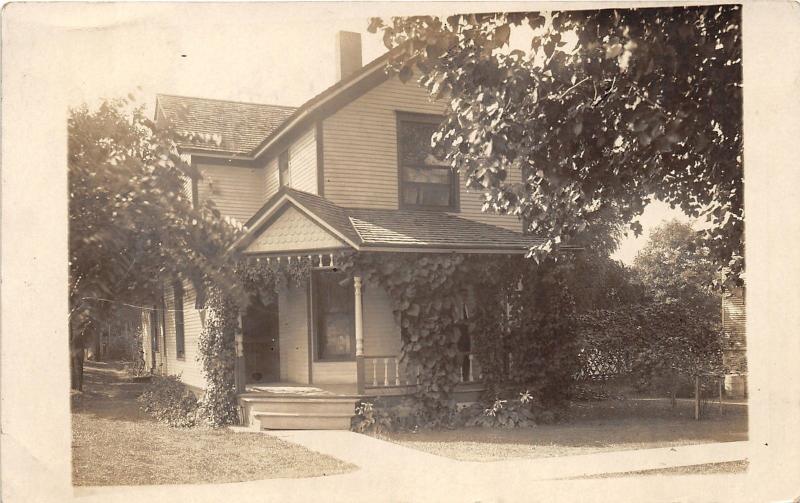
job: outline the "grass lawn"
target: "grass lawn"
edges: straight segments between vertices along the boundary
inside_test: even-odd
[[[156,422],[140,410],[135,399],[141,393],[143,385],[129,381],[116,366],[89,363],[86,368],[84,393],[73,396],[73,485],[129,485],[219,483],[272,478],[311,477],[342,473],[356,469],[351,465],[270,436],[257,433],[237,433],[224,429],[215,430],[208,428],[178,429]]]
[[[464,428],[440,431],[423,431],[415,433],[394,433],[383,436],[388,440],[430,453],[465,461],[492,461],[510,458],[534,458],[586,454],[598,452],[665,447],[692,444],[747,440],[747,410],[746,406],[726,405],[721,415],[716,404],[706,407],[706,416],[700,421],[693,420],[693,404],[689,401],[679,401],[674,411],[667,400],[628,399],[591,402],[576,402],[571,405],[568,420],[558,424],[515,429]]]
[[[746,473],[749,464],[747,460],[734,461],[675,467],[627,472],[603,474],[584,477],[578,477],[587,479],[602,478],[612,478],[636,476],[667,475],[695,475],[718,474],[737,474]]]

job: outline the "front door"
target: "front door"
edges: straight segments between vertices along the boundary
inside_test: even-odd
[[[276,382],[280,382],[280,363],[278,325],[278,314],[277,301],[265,305],[257,298],[252,301],[242,318],[242,323],[246,380],[247,384]]]

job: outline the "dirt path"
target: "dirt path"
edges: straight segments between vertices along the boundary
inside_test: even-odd
[[[136,400],[143,391],[146,383],[132,381],[127,375],[121,363],[85,362],[83,391],[72,396],[72,413],[91,414],[99,418],[140,421],[148,421],[152,420],[140,408]]]

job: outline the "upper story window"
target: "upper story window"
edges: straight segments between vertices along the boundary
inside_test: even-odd
[[[428,115],[397,113],[398,162],[399,170],[399,204],[401,208],[411,208],[458,211],[458,186],[457,177],[448,164],[433,154],[431,144],[431,137],[441,121],[441,117]]]
[[[285,150],[280,154],[278,159],[279,177],[279,183],[280,187],[291,187],[291,177],[289,167],[289,151]]]

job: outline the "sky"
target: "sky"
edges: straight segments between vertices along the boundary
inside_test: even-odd
[[[160,4],[93,4],[90,13],[83,9],[72,9],[58,19],[69,31],[68,45],[63,52],[69,63],[71,77],[64,82],[70,107],[84,103],[95,104],[102,98],[122,97],[132,93],[151,110],[156,93],[161,93],[283,105],[298,106],[335,82],[335,33],[341,30],[361,32],[364,64],[383,54],[385,49],[380,36],[366,32],[369,16],[409,13],[407,7],[395,3],[388,13],[386,5],[353,4],[346,10],[339,4],[321,2],[314,4],[239,4],[222,6],[211,4],[166,5]],[[640,220],[644,230],[640,237],[627,236],[612,257],[630,265],[653,227],[672,218],[690,221],[683,213],[658,201],[648,206]],[[528,45],[530,33],[512,33],[512,45]]]
[[[71,65],[76,74],[84,77],[73,81],[68,92],[70,104],[92,103],[101,97],[120,97],[132,92],[145,103],[152,104],[156,93],[161,93],[297,106],[331,85],[335,79],[335,33],[340,30],[362,32],[363,58],[365,63],[384,53],[381,37],[366,32],[368,13],[358,16],[337,14],[331,6],[241,4],[222,9],[217,6],[193,4],[182,7],[151,5],[144,9],[121,9],[110,6],[93,19],[91,29],[86,29],[84,19],[76,15],[75,29],[70,38]]]
[[[632,265],[638,251],[644,247],[648,240],[651,231],[665,221],[676,219],[682,222],[691,223],[695,229],[699,229],[698,222],[693,220],[679,209],[671,209],[669,205],[657,200],[650,203],[645,209],[644,213],[640,216],[639,221],[643,228],[643,232],[638,238],[633,235],[633,232],[628,232],[627,236],[621,240],[619,248],[611,257],[628,265]]]

